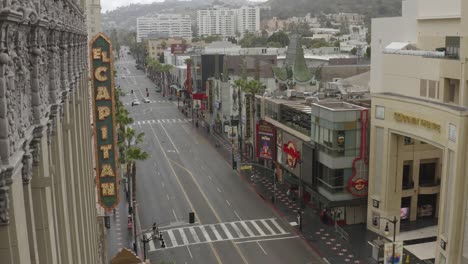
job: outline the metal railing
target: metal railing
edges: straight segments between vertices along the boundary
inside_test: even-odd
[[[349,241],[349,234],[341,227],[337,224],[337,221],[335,221],[335,232],[339,234],[344,240]]]

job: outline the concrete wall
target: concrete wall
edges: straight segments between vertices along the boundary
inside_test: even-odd
[[[321,72],[319,78],[321,82],[329,82],[333,80],[333,78],[347,78],[367,72],[371,69],[369,65],[338,65],[336,66],[327,66],[321,67],[319,71]],[[316,72],[317,68],[312,68],[311,70],[313,74],[314,73]]]

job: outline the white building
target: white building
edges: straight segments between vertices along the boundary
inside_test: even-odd
[[[244,6],[239,9],[236,10],[237,18],[236,22],[237,26],[237,31],[243,36],[245,32],[256,32],[260,30],[260,8],[255,6]]]
[[[191,24],[191,19],[189,15],[171,14],[158,14],[154,16],[141,17],[137,18],[137,42],[141,42],[143,38],[147,37],[151,33],[166,33],[170,38],[177,37],[181,37],[185,39],[191,39],[192,35]]]
[[[236,32],[236,10],[231,9],[224,7],[219,6],[215,6],[211,9],[199,10],[197,12],[197,16],[198,32],[199,36],[218,35],[225,37],[231,36],[235,36]]]
[[[226,7],[219,6],[215,6],[210,9],[198,10],[197,13],[198,33],[200,36],[215,35],[219,35],[224,37],[235,36],[238,32],[241,36],[248,32],[256,32],[260,30],[260,8],[253,6],[244,6],[238,9],[230,9]]]

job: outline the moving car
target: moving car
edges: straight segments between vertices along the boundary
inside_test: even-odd
[[[151,102],[148,98],[144,98],[143,101],[145,103],[150,103]]]
[[[160,93],[161,92],[161,88],[159,87],[157,87],[155,88],[156,92]]]
[[[136,100],[135,100],[133,101],[132,102],[132,106],[136,105],[140,105],[140,101]]]

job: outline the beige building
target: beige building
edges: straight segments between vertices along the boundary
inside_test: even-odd
[[[164,52],[167,48],[171,48],[172,43],[173,44],[182,44],[186,42],[184,39],[180,38],[148,38],[146,41],[147,52],[149,57],[153,59],[159,59],[159,56],[164,53]]]
[[[405,227],[432,223],[437,240],[429,250],[438,263],[468,263],[468,95],[466,62],[468,57],[468,2],[459,0],[427,0],[423,1],[407,0],[403,2],[403,17],[374,19],[372,27],[372,56],[371,79],[372,105],[369,196],[368,205],[368,228],[383,234],[387,221],[381,217],[392,219],[397,216],[397,234]],[[390,235],[393,231],[393,225],[389,223]]]
[[[9,45],[4,45],[0,55],[0,222],[0,263],[5,264],[20,264],[39,263],[56,264],[69,263],[83,264],[108,263],[105,259],[105,241],[103,223],[97,218],[95,180],[93,167],[92,132],[90,117],[88,77],[87,32],[84,10],[86,6],[84,1],[58,0],[46,0],[31,6],[29,1],[16,1],[15,5],[2,7],[2,39]],[[54,12],[41,6],[43,4],[54,8]]]

